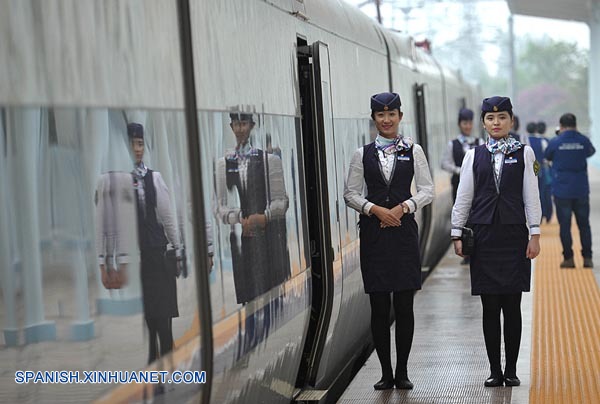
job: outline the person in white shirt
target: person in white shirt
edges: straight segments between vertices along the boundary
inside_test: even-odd
[[[516,373],[516,366],[520,344],[522,324],[520,304],[522,293],[530,290],[531,262],[540,252],[540,233],[541,209],[536,175],[540,169],[531,146],[524,145],[509,135],[513,120],[512,105],[509,98],[495,96],[483,100],[481,118],[489,136],[486,143],[467,152],[462,165],[457,197],[452,213],[452,236],[456,255],[463,256],[461,236],[467,221],[472,227],[475,242],[470,264],[472,294],[481,296],[483,311],[483,332],[491,373],[484,385],[489,387],[521,385]],[[506,366],[503,374],[501,364],[501,335],[500,314],[502,310],[504,320],[504,333]]]
[[[373,386],[377,390],[391,389],[395,386],[400,389],[412,389],[413,385],[408,377],[407,366],[414,330],[413,300],[415,291],[421,289],[421,266],[417,224],[414,218],[414,212],[430,203],[433,198],[433,184],[425,155],[421,147],[399,133],[399,126],[403,116],[399,94],[386,92],[374,95],[371,99],[372,116],[378,131],[375,141],[358,149],[352,157],[345,185],[344,198],[347,205],[360,213],[360,260],[365,292],[369,294],[371,309],[371,329],[376,349],[382,368],[382,379]],[[392,293],[396,324],[396,342],[397,360],[395,376],[392,371],[390,352],[390,337],[389,322]],[[411,182],[416,182],[417,194],[411,195]]]
[[[460,177],[460,169],[465,155],[467,151],[483,143],[482,139],[472,136],[473,124],[473,118],[474,114],[472,110],[463,107],[459,112],[458,117],[458,124],[460,131],[459,137],[449,142],[445,151],[442,161],[442,169],[452,174],[451,180],[452,188],[453,201],[455,201]]]

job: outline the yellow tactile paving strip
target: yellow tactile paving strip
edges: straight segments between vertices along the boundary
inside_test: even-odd
[[[541,252],[535,263],[535,277],[533,306],[530,404],[600,403],[600,291],[592,270],[583,268],[583,261],[580,254],[581,248],[578,231],[574,224],[572,230],[576,269],[562,269],[558,266],[562,260],[562,248],[559,236],[559,227],[557,223],[542,225]]]

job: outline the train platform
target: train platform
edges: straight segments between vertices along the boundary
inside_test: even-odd
[[[600,403],[600,291],[598,284],[600,273],[600,261],[593,270],[584,269],[578,232],[574,220],[572,229],[576,269],[559,269],[562,258],[558,224],[555,219],[542,227],[541,254],[533,263],[532,292],[522,294],[523,331],[517,373],[522,382],[520,387],[485,388],[483,383],[489,372],[481,324],[482,318],[480,298],[470,294],[470,278],[468,266],[462,266],[451,249],[424,283],[423,289],[415,295],[415,332],[409,364],[409,377],[415,386],[413,390],[398,390],[374,391],[373,384],[381,378],[381,369],[374,351],[337,403],[343,404],[366,403],[444,403],[519,403]],[[600,204],[600,170],[590,168],[590,194],[592,236],[593,240],[600,240],[600,210],[594,208]],[[392,342],[392,361],[394,366],[395,352]]]

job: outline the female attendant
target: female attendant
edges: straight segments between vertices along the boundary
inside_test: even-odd
[[[414,328],[413,299],[415,291],[421,289],[421,267],[419,252],[417,224],[413,213],[433,200],[433,185],[427,161],[422,148],[411,140],[399,134],[399,125],[403,116],[399,94],[388,92],[374,95],[371,99],[372,118],[378,131],[375,141],[358,149],[351,160],[344,195],[346,204],[360,213],[360,259],[365,292],[369,294],[371,309],[371,328],[376,350],[382,369],[382,379],[374,385],[375,390],[391,389],[394,385],[401,389],[411,389],[413,385],[408,378],[407,363],[412,343]],[[395,377],[392,371],[390,352],[390,335],[389,322],[392,296],[396,322],[396,341],[397,359]],[[413,197],[411,193],[411,183],[415,179],[417,192]]]
[[[539,238],[540,234],[541,209],[536,176],[539,170],[533,150],[528,146],[522,144],[508,134],[514,122],[510,98],[494,96],[483,100],[481,116],[485,130],[490,134],[486,143],[466,152],[461,171],[457,197],[452,213],[452,237],[456,254],[462,257],[462,227],[468,222],[472,225],[475,239],[474,251],[470,261],[472,294],[481,296],[483,308],[483,332],[491,373],[484,384],[488,387],[521,385],[515,371],[520,344],[522,324],[520,304],[522,292],[530,291],[531,262],[540,252]],[[503,374],[501,364],[501,334],[500,315],[503,311],[506,366]]]

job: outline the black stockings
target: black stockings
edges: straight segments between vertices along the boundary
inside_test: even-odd
[[[521,336],[522,324],[520,304],[522,293],[517,294],[503,295],[481,295],[483,310],[483,326],[484,338],[492,375],[502,375],[501,360],[501,336],[500,311],[502,310],[504,318],[504,339],[505,347],[506,365],[504,374],[510,376],[516,376],[516,365],[519,351]]]
[[[402,379],[407,378],[407,364],[412,342],[414,331],[414,319],[413,306],[414,290],[393,292],[393,302],[396,321],[396,348],[397,354],[396,377]],[[377,354],[381,364],[383,379],[390,380],[393,378],[390,349],[390,333],[389,324],[391,304],[391,297],[390,293],[369,293],[371,308],[371,329]]]
[[[173,346],[172,327],[172,318],[168,317],[169,318],[145,318],[149,334],[149,351],[148,364],[150,364],[161,356],[165,355],[171,351]],[[159,353],[158,342],[160,342],[160,356]]]

